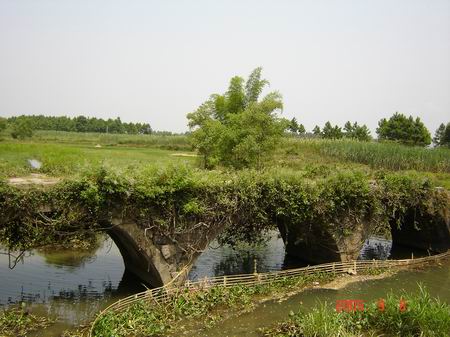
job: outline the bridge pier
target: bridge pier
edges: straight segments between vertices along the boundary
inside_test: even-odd
[[[158,287],[167,284],[177,277],[173,284],[182,284],[186,278],[195,261],[217,235],[221,229],[202,223],[198,223],[185,232],[174,234],[170,236],[162,234],[134,221],[120,218],[113,218],[112,222],[113,226],[108,231],[108,233],[117,246],[123,258],[126,270],[135,275],[152,287]]]
[[[330,229],[334,228],[338,228],[339,224],[331,224],[328,226],[323,226],[319,224],[296,226],[282,224],[278,226],[286,247],[287,254],[300,259],[306,262],[316,263],[339,262],[344,262],[357,259],[361,249],[368,235],[370,228],[370,224],[365,221],[360,223],[352,224],[352,230],[343,235],[339,235]]]
[[[173,245],[158,245],[154,244],[151,236],[145,235],[143,230],[135,223],[131,222],[117,224],[107,231],[118,248],[124,260],[125,269],[130,272],[149,285],[153,287],[159,287],[171,281],[176,275],[179,268],[177,263],[176,250]]]
[[[444,252],[450,249],[450,217],[445,215],[439,215],[431,216],[428,214],[424,215],[420,215],[415,212],[415,210],[409,210],[399,225],[396,221],[391,221],[392,244],[436,252]]]

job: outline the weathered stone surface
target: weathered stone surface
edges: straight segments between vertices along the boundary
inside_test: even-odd
[[[438,252],[444,252],[450,249],[450,216],[443,214],[432,217],[419,215],[412,210],[411,209],[400,224],[394,221],[391,224],[391,229],[393,245],[398,245]]]
[[[339,224],[332,224],[325,226],[319,224],[315,224],[299,226],[294,226],[286,224],[278,226],[285,244],[287,254],[300,259],[306,262],[317,263],[322,263],[355,260],[358,256],[362,246],[367,238],[370,227],[370,222],[362,222],[360,223],[352,224],[353,229],[344,235],[338,236],[329,229],[339,226]]]
[[[173,245],[162,245],[161,248],[161,252],[165,259],[167,260],[176,254],[176,247]]]

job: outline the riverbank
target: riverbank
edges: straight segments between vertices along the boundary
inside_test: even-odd
[[[372,268],[365,262],[351,263],[355,269],[332,264],[298,269],[299,274],[288,271],[266,274],[257,274],[253,276],[254,281],[249,280],[249,276],[243,275],[237,277],[234,284],[226,286],[225,281],[210,284],[210,280],[186,285],[176,289],[157,289],[128,298],[111,306],[102,313],[94,323],[91,336],[106,336],[111,335],[124,336],[137,331],[148,336],[163,334],[181,333],[191,335],[212,327],[217,324],[246,312],[251,312],[260,304],[276,298],[280,300],[291,297],[300,291],[319,286],[326,287],[343,287],[351,282],[352,275],[330,284],[341,275],[350,274],[360,274],[353,281],[363,280],[380,279],[392,274],[393,270],[413,266],[420,266],[447,258],[449,253],[445,253],[435,257],[426,257],[409,261],[405,260],[390,261],[388,265],[373,261],[373,265],[380,263],[380,267]],[[380,276],[386,270],[387,274]],[[202,322],[197,321],[202,316]],[[292,273],[288,277],[285,273]]]
[[[260,330],[262,337],[297,337],[301,336],[332,337],[348,336],[346,337],[390,335],[409,337],[410,336],[447,337],[450,331],[450,305],[430,296],[426,288],[419,286],[418,292],[413,294],[404,292],[399,294],[391,292],[386,294],[385,298],[356,308],[344,308],[340,312],[331,303],[324,303],[315,307],[308,311],[301,310],[291,316],[288,320],[279,323],[270,328]]]

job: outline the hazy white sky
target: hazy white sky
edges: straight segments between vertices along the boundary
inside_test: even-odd
[[[263,66],[263,74],[271,83],[271,89],[278,90],[283,94],[285,104],[284,117],[295,117],[309,130],[316,124],[323,125],[327,120],[340,125],[349,120],[365,123],[374,131],[380,118],[389,116],[396,111],[421,117],[433,134],[440,122],[450,122],[450,0],[313,0],[309,1],[265,0],[118,1],[72,0],[0,0],[0,117],[21,114],[76,115],[81,114],[106,118],[119,116],[125,121],[149,122],[155,130],[187,131],[185,114],[192,111],[212,93],[225,91],[232,75],[247,76],[254,67]]]

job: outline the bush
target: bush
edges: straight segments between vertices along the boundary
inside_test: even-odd
[[[23,139],[27,138],[32,137],[33,133],[33,130],[30,123],[28,121],[22,120],[13,124],[13,128],[11,132],[11,136],[15,139]]]

